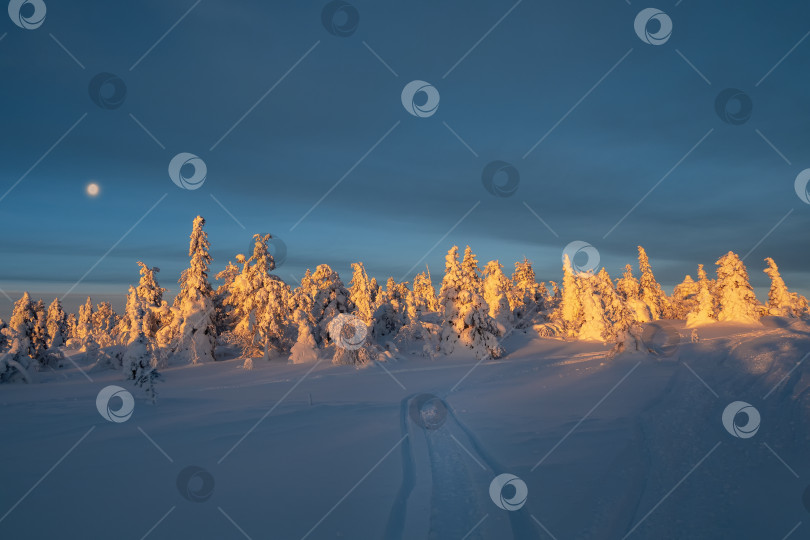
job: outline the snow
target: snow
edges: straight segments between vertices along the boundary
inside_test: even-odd
[[[675,354],[666,358],[629,350],[609,361],[605,344],[538,338],[531,332],[515,332],[503,342],[508,354],[501,360],[484,359],[475,369],[474,351],[464,348],[433,360],[415,356],[361,370],[322,361],[305,365],[256,360],[252,371],[237,369],[241,359],[166,367],[155,406],[142,390],[121,382],[119,373],[107,370],[82,375],[72,363],[86,369],[90,364],[81,351],[67,351],[73,361],[60,371],[40,371],[37,384],[4,384],[0,398],[4,412],[3,455],[26,457],[4,468],[0,504],[0,536],[10,538],[140,538],[170,511],[148,538],[240,538],[229,518],[253,538],[461,538],[486,516],[467,538],[548,538],[535,519],[558,538],[716,538],[781,538],[807,516],[801,502],[806,480],[796,479],[780,459],[804,479],[810,474],[806,459],[810,438],[802,426],[808,421],[808,367],[798,363],[810,346],[810,324],[794,318],[765,317],[762,325],[718,323],[700,329],[699,343],[683,338]],[[96,394],[110,384],[123,384],[137,399],[134,414],[124,423],[106,422],[96,410]],[[721,412],[733,400],[753,404],[762,416],[762,427],[752,439],[735,439],[722,428]],[[500,510],[489,497],[490,481],[507,472],[527,483],[526,506],[515,512]],[[177,476],[190,465],[204,469],[214,481],[210,499],[196,504],[178,492]],[[448,412],[438,429],[424,429],[409,417],[410,402],[422,394],[436,395]],[[10,513],[3,515],[44,476],[44,480]],[[49,475],[45,473],[81,439],[79,443]],[[807,533],[803,524],[795,538]]]

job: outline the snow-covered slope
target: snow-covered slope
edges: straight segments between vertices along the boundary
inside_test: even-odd
[[[156,405],[112,370],[82,374],[76,367],[40,374],[40,383],[4,385],[0,390],[3,430],[0,499],[0,539],[110,538],[459,539],[784,538],[806,538],[810,531],[802,496],[810,478],[810,405],[805,355],[810,349],[810,326],[797,320],[771,317],[754,327],[719,323],[698,329],[698,342],[675,320],[683,340],[671,356],[628,350],[609,361],[607,345],[536,338],[518,331],[505,341],[506,358],[478,361],[466,350],[432,360],[413,356],[361,369],[322,362],[296,365],[256,359],[252,371],[239,369],[240,359],[165,369]],[[119,384],[135,395],[135,412],[120,424],[103,419],[95,404],[100,389]],[[749,403],[761,414],[761,426],[752,438],[734,438],[720,420],[725,407],[736,400]],[[490,482],[503,472],[517,476],[529,489],[525,505],[517,511],[501,510],[490,496]],[[70,360],[85,368],[84,355],[74,352]],[[509,500],[515,489],[507,485],[502,493]]]

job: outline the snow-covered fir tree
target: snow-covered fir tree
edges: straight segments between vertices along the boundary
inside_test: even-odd
[[[547,292],[543,284],[538,284],[534,270],[530,261],[524,257],[523,261],[516,262],[514,271],[511,280],[511,287],[508,294],[508,300],[517,327],[525,327],[530,325],[535,315],[546,308]]]
[[[691,328],[713,323],[717,321],[716,313],[717,309],[715,296],[713,293],[714,284],[709,280],[703,265],[701,263],[698,268],[698,291],[692,309],[686,316],[686,327]]]
[[[88,296],[84,304],[79,309],[75,336],[82,348],[87,340],[93,337],[93,312],[94,314],[93,304],[91,298]]]
[[[416,310],[421,314],[439,311],[439,304],[437,294],[430,275],[429,268],[427,271],[418,274],[414,277],[413,284],[414,305]]]
[[[179,281],[180,289],[174,301],[176,315],[174,320],[176,340],[175,353],[184,359],[195,364],[214,360],[216,341],[214,315],[213,291],[208,279],[208,271],[211,260],[207,235],[203,229],[205,221],[200,215],[193,220],[193,229],[190,238],[189,250],[190,264],[182,273]]]
[[[800,317],[807,313],[807,308],[808,304],[805,297],[789,291],[783,279],[780,274],[777,265],[771,257],[764,259],[768,266],[764,271],[768,275],[771,280],[771,286],[769,291],[767,308],[768,314],[773,315],[793,317]]]
[[[367,324],[372,324],[375,307],[375,301],[376,291],[373,291],[371,282],[368,277],[365,269],[363,263],[360,262],[351,264],[353,274],[349,289],[350,298],[355,306],[355,314]]]
[[[513,288],[513,282],[503,273],[503,267],[496,259],[488,262],[485,266],[483,274],[483,293],[484,299],[489,307],[489,315],[494,321],[498,330],[498,336],[504,336],[514,324],[512,311],[510,307],[509,295]],[[534,297],[535,289],[532,293],[532,300],[534,303]]]
[[[618,279],[616,283],[616,289],[624,301],[634,318],[635,322],[642,323],[650,322],[652,319],[652,315],[648,306],[641,298],[640,284],[633,274],[632,266],[627,263],[622,278]]]
[[[117,329],[120,318],[114,311],[109,302],[101,302],[96,306],[96,310],[92,315],[93,325],[93,335],[101,347],[107,347],[115,344]]]
[[[296,301],[296,308],[304,307],[309,310],[309,314],[313,325],[312,332],[318,346],[326,346],[330,341],[328,330],[328,325],[332,318],[341,313],[350,313],[354,310],[354,306],[350,299],[350,295],[339,276],[332,268],[324,264],[318,266],[313,274],[308,270],[302,279],[300,289],[294,297]],[[301,306],[300,298],[302,295],[309,299],[305,306]]]
[[[48,340],[47,346],[51,349],[59,348],[65,345],[67,341],[68,331],[67,316],[59,299],[55,298],[48,308],[46,321]]]
[[[584,312],[582,296],[577,278],[574,273],[569,257],[566,253],[563,258],[563,277],[561,299],[558,309],[554,317],[560,325],[564,334],[568,337],[574,338],[578,336],[581,327],[584,322]]]
[[[693,310],[697,302],[697,295],[699,291],[699,285],[690,275],[686,275],[685,279],[679,284],[674,287],[673,293],[670,299],[670,306],[672,318],[677,319],[685,319],[689,313]]]
[[[759,319],[759,303],[749,282],[747,270],[738,256],[732,252],[728,252],[716,262],[717,268],[717,280],[715,286],[715,294],[718,305],[717,319],[721,322],[758,323]]]
[[[653,320],[656,320],[668,317],[668,300],[660,285],[655,278],[651,268],[647,254],[643,247],[638,246],[638,259],[641,276],[639,280],[639,286],[640,298],[649,308]]]
[[[610,323],[607,319],[601,297],[599,293],[599,279],[590,271],[588,272],[580,272],[573,277],[577,282],[577,289],[579,293],[578,299],[581,306],[582,322],[578,329],[575,338],[586,341],[606,341],[606,336],[610,335]]]

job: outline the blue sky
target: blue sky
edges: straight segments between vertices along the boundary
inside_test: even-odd
[[[497,257],[508,269],[525,255],[534,262],[539,279],[559,279],[561,250],[573,240],[591,243],[614,278],[635,256],[635,245],[645,245],[658,278],[668,288],[730,250],[745,256],[755,286],[767,287],[763,257],[774,256],[791,288],[810,293],[810,256],[802,240],[810,223],[810,208],[794,192],[794,178],[810,164],[809,39],[810,4],[798,2],[754,3],[667,1],[653,5],[670,17],[674,29],[667,43],[651,46],[637,36],[632,22],[644,6],[635,2],[419,1],[398,4],[353,0],[360,24],[350,37],[333,36],[321,23],[325,2],[189,1],[123,3],[47,1],[46,21],[33,31],[19,28],[7,17],[0,20],[0,98],[4,121],[0,165],[0,287],[14,298],[23,288],[47,297],[85,295],[118,298],[137,277],[137,259],[161,268],[161,284],[173,290],[185,264],[188,234],[195,214],[206,217],[216,272],[248,246],[253,233],[273,233],[287,245],[288,257],[277,273],[290,282],[321,262],[332,265],[348,282],[350,262],[361,260],[373,276],[409,279],[427,263],[437,279],[449,246],[470,244],[483,262]],[[168,163],[181,151],[195,154],[205,162],[209,174],[199,190],[182,190],[170,181]],[[401,104],[401,90],[414,79],[431,83],[441,96],[437,112],[426,119],[410,115]],[[494,159],[512,164],[521,176],[517,191],[510,197],[495,197],[482,186],[482,170]],[[127,87],[122,106],[102,110],[89,98],[88,83],[101,71],[117,75]],[[741,89],[753,103],[751,118],[739,126],[725,123],[715,111],[715,97],[726,88]],[[101,194],[90,198],[84,190],[90,181],[99,184]],[[8,300],[0,297],[0,312],[7,313]]]

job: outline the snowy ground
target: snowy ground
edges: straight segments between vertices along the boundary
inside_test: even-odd
[[[39,385],[3,385],[0,493],[0,539],[100,538],[447,539],[677,539],[810,537],[810,521],[802,497],[810,480],[810,362],[798,364],[810,350],[810,325],[767,317],[761,327],[718,325],[699,330],[701,342],[689,343],[689,331],[681,329],[684,341],[671,357],[631,351],[607,361],[603,345],[534,338],[531,333],[509,336],[504,359],[480,363],[463,355],[427,360],[414,357],[358,370],[322,362],[314,366],[256,361],[254,371],[241,370],[239,360],[165,369],[157,405],[152,405],[114,371],[90,373],[91,381],[69,363],[63,370],[41,374]],[[105,421],[95,407],[98,391],[110,384],[125,386],[137,397],[133,416],[123,424]],[[761,413],[761,428],[751,439],[735,438],[724,429],[720,414],[733,401],[747,401]],[[527,503],[518,511],[501,510],[489,496],[490,481],[502,472],[517,475],[528,487]],[[189,464],[203,468],[215,482],[207,501],[187,501],[178,488],[178,474]],[[423,429],[408,411],[416,396],[429,393],[443,399],[448,411],[438,429]],[[208,496],[202,473],[183,485],[191,495]],[[84,367],[81,353],[71,358]]]

